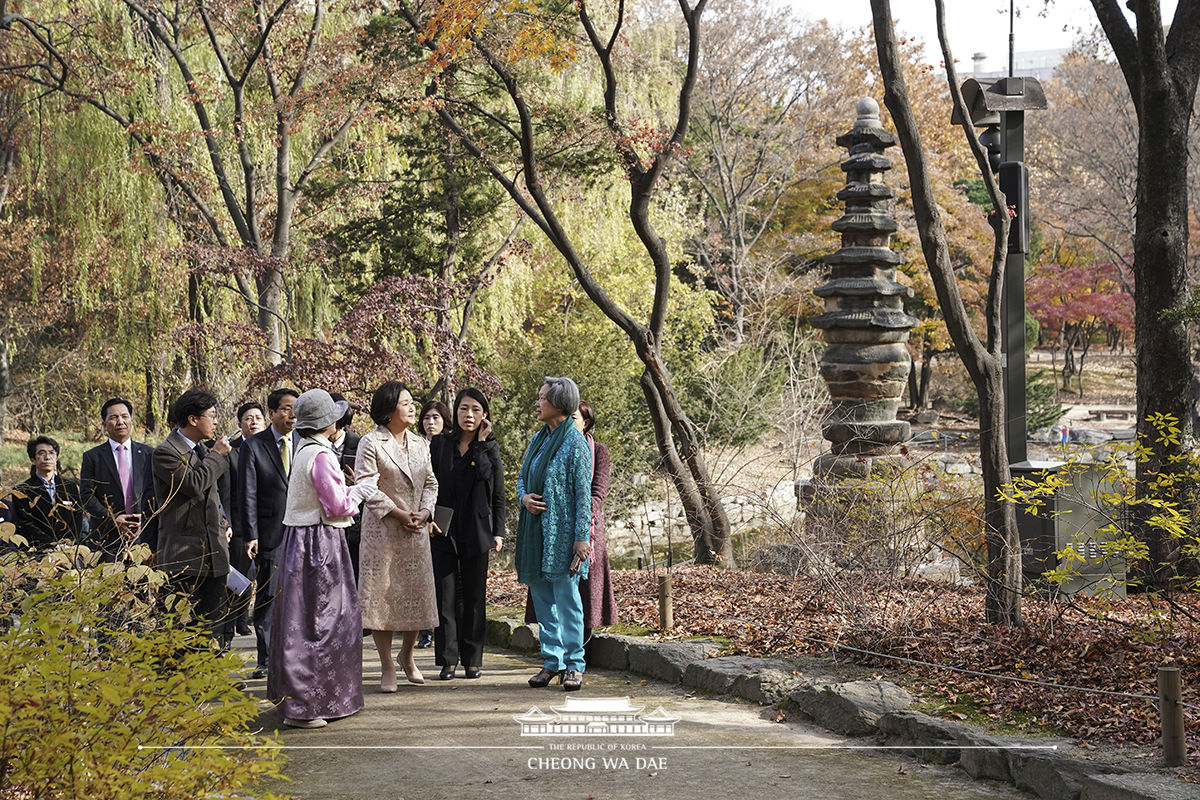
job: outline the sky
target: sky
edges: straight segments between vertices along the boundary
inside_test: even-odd
[[[958,62],[970,66],[972,54],[980,50],[988,55],[984,70],[1001,70],[1007,67],[1009,25],[1008,14],[1009,0],[945,0],[947,24],[952,52]],[[1015,47],[1017,52],[1069,47],[1081,31],[1089,31],[1096,26],[1096,17],[1088,0],[1055,0],[1047,7],[1045,0],[1016,0]],[[901,32],[925,40],[930,63],[940,62],[932,0],[891,0],[892,12]],[[838,27],[853,28],[869,24],[871,18],[869,0],[784,0],[801,16],[826,19]],[[1168,22],[1174,13],[1177,0],[1162,0],[1163,19]]]

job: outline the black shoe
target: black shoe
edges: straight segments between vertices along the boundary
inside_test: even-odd
[[[543,688],[548,686],[556,677],[561,683],[565,670],[554,671],[544,667],[540,671],[528,680],[528,685],[532,688]]]
[[[465,677],[469,679],[477,679],[481,677],[482,673],[481,668],[475,667],[465,667]]]
[[[237,635],[244,636],[248,635],[252,632],[249,626],[245,624],[240,623],[236,625],[236,631]]]
[[[444,681],[454,679],[456,669],[454,665],[443,666],[439,674],[439,679]],[[470,677],[469,672],[468,673],[468,677]]]
[[[416,647],[423,649],[431,647],[433,644],[433,637],[431,633],[421,632]]]
[[[254,668],[256,669],[250,674],[253,679],[261,679],[267,677],[267,668],[263,666]]]
[[[580,690],[582,686],[583,676],[581,672],[577,670],[566,670],[564,675],[560,681],[564,691],[576,691]]]

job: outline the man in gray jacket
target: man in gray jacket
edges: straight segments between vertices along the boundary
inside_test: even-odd
[[[214,637],[220,639],[225,613],[225,584],[229,569],[229,551],[217,485],[219,479],[229,468],[230,446],[226,437],[217,438],[211,449],[202,443],[214,439],[216,428],[216,398],[204,390],[190,389],[178,398],[171,408],[171,422],[178,427],[154,450],[152,462],[159,523],[157,566],[169,575],[172,589],[191,598],[195,614],[209,624]]]

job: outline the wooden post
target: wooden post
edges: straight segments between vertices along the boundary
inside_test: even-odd
[[[1166,766],[1180,766],[1186,764],[1187,759],[1183,709],[1181,702],[1181,679],[1179,667],[1160,667],[1158,671],[1158,683],[1164,762]]]
[[[659,579],[658,593],[659,597],[659,608],[660,630],[664,632],[670,630],[673,626],[672,583],[672,578],[668,575],[661,575]]]

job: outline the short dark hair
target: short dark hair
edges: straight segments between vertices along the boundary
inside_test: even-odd
[[[274,390],[268,395],[267,402],[268,409],[272,412],[279,410],[281,402],[284,397],[290,396],[294,398],[299,398],[300,394],[297,390],[285,387]]]
[[[45,435],[41,435],[29,441],[26,448],[29,459],[32,462],[36,455],[37,448],[42,445],[48,445],[52,447],[56,455],[60,455],[60,444],[55,440]]]
[[[172,404],[169,414],[169,421],[181,428],[187,426],[189,417],[193,416],[200,417],[208,410],[217,406],[218,402],[216,397],[204,389],[198,388],[193,388],[186,391]]]
[[[595,416],[593,406],[585,400],[580,400],[578,408],[584,423],[584,428],[583,433],[587,434],[590,433],[595,423]]]
[[[421,435],[427,435],[424,426],[423,419],[430,410],[436,410],[443,420],[443,431],[449,430],[453,426],[452,413],[442,401],[433,399],[427,401],[422,405],[417,422]],[[454,405],[457,407],[457,398]]]
[[[128,410],[130,417],[133,417],[133,407],[130,401],[119,397],[114,397],[107,400],[101,407],[101,420],[104,421],[107,417],[108,410],[113,406],[123,404]]]
[[[454,400],[454,410],[449,428],[454,434],[458,433],[457,411],[463,399],[468,398],[475,399],[481,406],[485,415],[490,414],[489,402],[485,394],[477,388],[468,386],[460,390],[457,394]]]
[[[255,401],[247,402],[238,407],[236,414],[236,421],[240,424],[244,415],[250,410],[257,409],[266,417],[266,413],[261,404]]]
[[[377,388],[372,397],[369,413],[373,421],[378,425],[386,425],[390,422],[391,416],[397,406],[401,393],[408,390],[405,384],[399,381],[388,381]]]
[[[342,418],[337,421],[337,429],[340,430],[347,428],[352,424],[355,414],[355,409],[340,392],[329,392],[330,396],[335,402],[342,401],[346,401],[348,406],[346,414]]]

